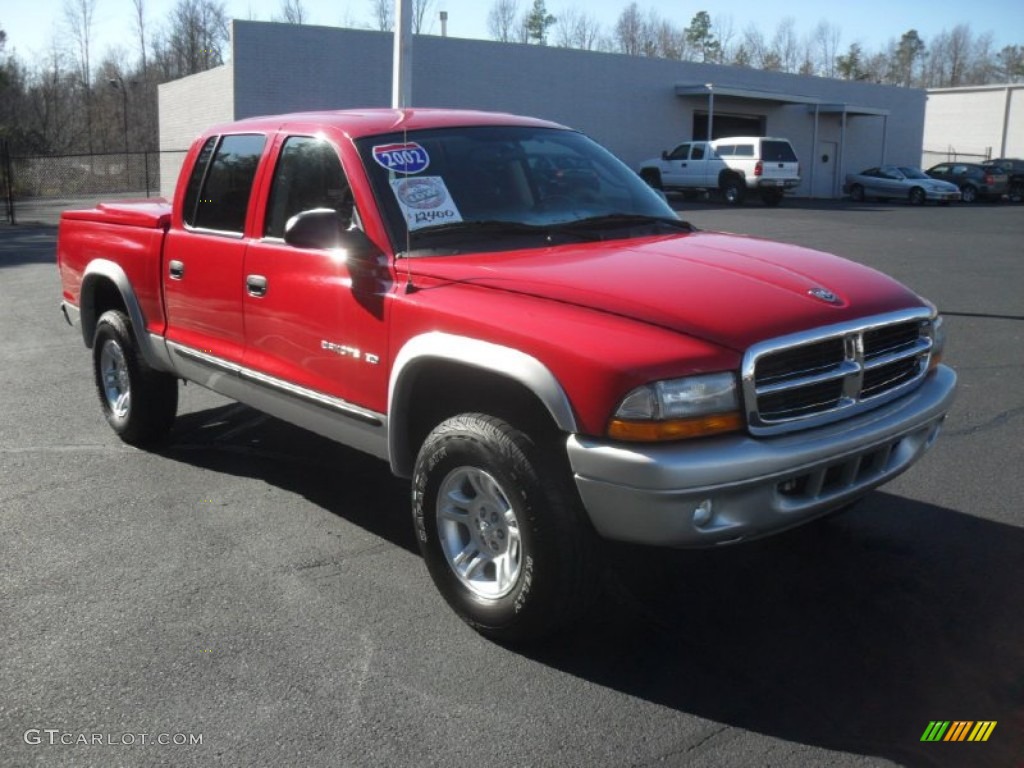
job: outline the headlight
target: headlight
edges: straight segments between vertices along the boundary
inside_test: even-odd
[[[931,322],[930,332],[932,343],[931,355],[929,361],[929,370],[940,364],[942,360],[946,338],[946,334],[943,317],[939,315]]]
[[[735,375],[731,373],[717,373],[656,382],[636,388],[623,399],[609,424],[608,435],[615,439],[638,441],[657,441],[681,439],[739,430],[742,426],[738,392]]]

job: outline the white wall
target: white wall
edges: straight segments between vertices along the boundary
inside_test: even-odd
[[[991,157],[1024,157],[1024,85],[1001,85],[929,90],[926,111],[924,145],[925,167],[933,163],[958,157],[963,160],[974,161]]]

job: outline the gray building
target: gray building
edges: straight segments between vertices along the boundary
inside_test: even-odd
[[[937,163],[952,160],[976,162],[998,157],[1011,157],[1024,158],[1024,83],[933,89],[929,89],[925,123],[922,166],[926,168]]]
[[[762,135],[788,137],[800,157],[803,182],[795,194],[826,198],[839,196],[844,174],[885,162],[917,164],[921,156],[925,106],[925,91],[741,68],[527,45],[417,35],[414,40],[412,103],[419,106],[469,108],[525,114],[552,120],[586,132],[632,166],[684,140],[706,138],[709,122],[714,138],[731,135]],[[259,115],[305,110],[389,106],[391,93],[392,34],[372,31],[234,20],[230,64],[159,87],[161,150],[182,150],[209,124]],[[182,155],[169,154],[162,165],[162,194],[172,191]]]

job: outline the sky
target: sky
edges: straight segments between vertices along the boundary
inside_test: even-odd
[[[1009,44],[1024,44],[1024,2],[1017,0],[861,0],[840,3],[817,0],[788,0],[784,2],[737,0],[637,0],[642,12],[651,10],[685,28],[699,10],[708,10],[713,20],[730,18],[736,36],[753,23],[769,38],[782,18],[793,17],[798,35],[808,34],[822,18],[842,31],[840,51],[857,41],[867,51],[875,51],[913,27],[926,42],[935,34],[967,22],[975,34],[992,33],[996,51]],[[64,0],[0,0],[0,27],[7,32],[7,53],[14,52],[29,66],[51,48],[53,41],[65,39]],[[132,60],[137,54],[132,0],[97,0],[93,32],[95,61],[113,46],[123,45]],[[449,36],[488,39],[486,19],[492,0],[434,0],[430,33],[441,34],[437,11],[447,10]],[[371,0],[301,0],[311,24],[334,26],[370,26]],[[561,9],[577,8],[591,14],[610,32],[618,16],[631,0],[547,0],[547,10],[557,16]],[[229,17],[267,21],[280,14],[281,0],[223,0]],[[144,0],[149,29],[161,24],[176,0]],[[533,4],[531,0],[518,0],[522,10]]]

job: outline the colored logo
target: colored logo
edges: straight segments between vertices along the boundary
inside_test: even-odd
[[[390,171],[406,174],[420,173],[429,166],[429,157],[425,149],[414,142],[396,144],[380,145],[373,147],[372,152],[375,161],[380,165]]]
[[[941,741],[959,742],[968,741],[978,742],[988,741],[998,721],[930,721],[920,740],[932,742]]]
[[[421,178],[405,180],[399,183],[395,190],[400,201],[409,208],[422,210],[440,208],[447,200],[446,190],[432,177]]]

